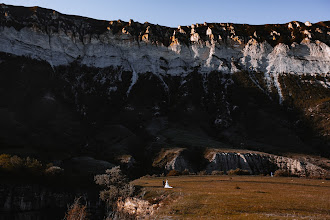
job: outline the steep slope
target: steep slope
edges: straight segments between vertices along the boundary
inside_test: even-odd
[[[9,6],[2,4],[0,8],[0,76],[1,104],[0,109],[1,129],[0,140],[6,151],[23,153],[22,148],[26,148],[27,154],[43,152],[49,158],[65,159],[73,155],[89,155],[114,162],[121,155],[131,154],[140,162],[151,166],[153,157],[164,147],[188,147],[200,152],[203,147],[239,147],[274,153],[296,152],[329,156],[329,107],[330,37],[329,22],[310,23],[292,22],[286,24],[254,25],[221,23],[201,24],[171,28],[146,23],[142,24],[132,21],[100,21],[88,18],[64,15],[54,11],[37,7],[31,8]]]

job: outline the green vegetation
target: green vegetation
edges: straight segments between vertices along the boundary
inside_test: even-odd
[[[162,178],[141,178],[132,182],[143,189],[144,195],[148,201],[163,199],[160,201],[162,204],[155,214],[159,219],[231,219],[330,219],[329,205],[330,182],[326,180],[320,180],[285,177],[243,176],[180,176],[176,177],[168,177],[169,184],[175,188],[166,190],[162,186]]]

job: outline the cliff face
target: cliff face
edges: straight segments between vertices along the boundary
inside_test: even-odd
[[[32,148],[31,152],[63,152],[73,155],[90,155],[110,161],[121,155],[133,155],[136,160],[151,164],[148,154],[156,154],[162,146],[183,147],[220,147],[226,145],[244,147],[273,152],[304,152],[326,155],[329,138],[329,105],[330,37],[329,22],[310,23],[292,22],[285,24],[255,25],[221,23],[201,24],[171,28],[146,23],[142,24],[132,21],[100,21],[82,17],[64,15],[54,11],[37,7],[31,8],[9,6],[2,4],[0,8],[0,85],[1,97],[0,120],[1,141],[6,148]],[[179,166],[181,159],[168,166]],[[55,155],[56,160],[69,155]]]
[[[319,75],[324,77],[329,71],[330,54],[329,25],[328,21],[314,24],[295,22],[284,24],[258,26],[222,23],[203,24],[174,28],[169,28],[147,23],[143,24],[133,22],[116,21],[98,21],[86,18],[63,15],[57,12],[40,8],[20,8],[1,5],[1,20],[0,51],[21,56],[27,56],[49,62],[53,66],[66,65],[78,60],[80,64],[100,68],[109,67],[132,72],[131,84],[127,91],[128,94],[141,75],[150,72],[162,80],[167,75],[184,77],[197,67],[200,73],[209,73],[213,71],[219,71],[230,74],[244,70],[251,72],[262,72],[269,88],[273,85],[277,90],[281,103],[283,99],[279,77],[282,73],[298,74]],[[324,79],[317,82],[328,88],[330,83]],[[168,87],[164,81],[164,90]],[[258,80],[253,81],[259,86]]]
[[[284,73],[307,74],[325,74],[329,72],[329,22],[322,22],[314,24],[295,22],[284,24],[258,26],[223,23],[201,24],[176,28],[169,28],[147,23],[142,24],[132,21],[128,22],[118,21],[100,21],[80,17],[63,15],[57,12],[36,7],[32,8],[23,8],[1,5],[1,51],[18,55],[25,55],[44,60],[55,66],[68,64],[79,58],[81,64],[102,68],[110,66],[117,67],[140,74],[150,72],[156,75],[184,75],[190,72],[194,67],[200,67],[202,72],[209,72],[217,70],[232,74],[242,69],[252,71],[261,71],[273,78],[278,74]]]
[[[330,173],[326,170],[320,167],[308,162],[303,160],[302,158],[298,159],[294,159],[286,157],[266,154],[250,153],[235,153],[215,152],[207,157],[209,157],[209,163],[206,169],[209,173],[215,170],[218,170],[226,172],[230,170],[234,170],[238,168],[249,171],[252,174],[269,174],[274,171],[280,169],[285,170],[292,175],[295,175],[305,177],[329,177]]]
[[[318,164],[313,163],[309,161],[304,157],[292,158],[259,152],[235,150],[229,151],[223,151],[216,149],[209,149],[204,153],[204,157],[200,157],[199,159],[189,157],[187,153],[187,149],[169,149],[167,150],[163,150],[154,161],[153,165],[162,169],[165,173],[171,170],[176,170],[181,172],[186,170],[190,172],[197,172],[205,170],[209,175],[214,171],[222,171],[226,173],[231,170],[240,169],[247,171],[251,174],[256,175],[262,174],[266,175],[277,170],[281,170],[285,171],[290,175],[303,177],[324,178],[330,178],[329,165],[330,160],[322,159],[323,161]]]

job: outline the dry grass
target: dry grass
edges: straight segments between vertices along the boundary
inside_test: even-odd
[[[81,205],[79,200],[81,199],[77,198],[76,198],[73,204],[68,207],[68,210],[66,214],[64,219],[67,220],[87,220],[87,210],[86,212],[87,206],[85,205]]]
[[[135,180],[134,184],[142,186],[149,198],[152,194],[157,198],[161,195],[167,195],[169,199],[164,199],[164,205],[160,207],[157,213],[157,218],[186,219],[330,219],[330,181],[296,178],[249,176],[181,176],[177,177],[167,177],[170,185],[174,187],[173,189],[162,189],[162,178],[146,178]]]

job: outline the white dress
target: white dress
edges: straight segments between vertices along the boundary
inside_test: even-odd
[[[172,187],[168,184],[168,180],[167,179],[164,187],[165,188],[174,188]]]

